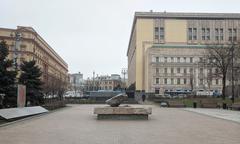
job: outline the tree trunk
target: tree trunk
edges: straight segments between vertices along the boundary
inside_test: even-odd
[[[222,99],[225,100],[226,95],[225,97],[226,85],[226,75],[223,75],[222,82],[223,85],[222,90]]]

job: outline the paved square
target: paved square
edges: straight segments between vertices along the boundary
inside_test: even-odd
[[[221,109],[216,109],[200,108],[195,108],[197,109],[191,108],[186,108],[185,110],[194,112],[210,116],[223,119],[229,120],[240,123],[240,111],[225,110]]]
[[[153,114],[151,115],[149,120],[140,120],[136,121],[128,120],[121,121],[105,120],[96,120],[96,115],[93,115],[93,108],[100,105],[71,105],[71,107],[64,109],[29,120],[28,120],[4,127],[0,127],[0,143],[3,144],[240,144],[240,124],[234,122],[198,114],[181,109],[169,108],[160,108],[156,106],[151,106],[153,109]]]

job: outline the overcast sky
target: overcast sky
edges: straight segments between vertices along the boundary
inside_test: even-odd
[[[34,28],[52,47],[68,64],[69,69],[69,73],[73,73],[80,72],[84,74],[84,78],[91,76],[93,71],[100,75],[116,73],[120,74],[122,68],[127,68],[127,59],[126,55],[134,13],[136,11],[151,11],[149,10],[164,12],[162,11],[173,12],[231,12],[236,13],[240,12],[240,0],[0,0],[0,27],[9,28],[16,28],[16,26],[30,26]]]

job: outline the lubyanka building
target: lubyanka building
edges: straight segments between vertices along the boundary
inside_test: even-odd
[[[9,59],[13,59],[15,63],[15,68],[19,69],[20,64],[24,61],[26,61],[35,60],[37,65],[39,66],[42,72],[42,79],[45,84],[52,81],[53,79],[57,79],[62,81],[63,82],[67,82],[68,80],[68,65],[40,35],[31,27],[26,27],[18,26],[17,29],[0,28],[0,40],[5,40],[9,46],[9,52],[10,52],[8,57]]]
[[[203,58],[203,51],[207,44],[216,43],[228,43],[233,40],[239,40],[240,36],[240,14],[232,13],[180,13],[158,12],[136,12],[134,18],[127,54],[128,58],[128,80],[129,85],[135,83],[137,90],[148,92],[163,93],[166,91],[186,90],[191,90],[208,89],[206,77],[208,73],[206,69],[200,65]],[[211,80],[210,89],[215,90],[221,90],[222,83],[220,78],[215,77]]]

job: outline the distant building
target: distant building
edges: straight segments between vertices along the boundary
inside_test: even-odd
[[[70,83],[70,85],[72,90],[77,90],[75,89],[79,90],[83,88],[84,81],[83,78],[83,74],[79,72],[79,73],[70,74],[69,76],[70,78],[69,77]]]
[[[222,85],[222,80],[218,77],[213,77],[208,81],[208,73],[217,71],[216,68],[207,69],[203,66],[204,50],[207,44],[212,44],[217,43],[226,44],[234,41],[238,41],[240,37],[240,14],[232,13],[179,13],[157,12],[136,12],[134,17],[129,44],[127,52],[128,60],[128,81],[130,85],[135,83],[137,90],[148,92],[163,93],[167,91],[175,91],[182,90],[187,91],[203,89],[206,90],[214,90],[221,91]]]
[[[110,91],[114,90],[119,87],[121,87],[122,82],[121,79],[120,75],[116,74],[112,74],[111,76],[105,75],[107,76],[98,76],[95,78],[91,78],[93,79],[88,78],[85,82],[85,90],[87,91],[91,91],[106,90],[110,90]]]
[[[41,78],[43,82],[47,85],[52,82],[52,81],[57,79],[59,81],[63,84],[67,82],[68,78],[68,65],[40,35],[31,27],[28,27],[18,26],[17,29],[0,28],[0,40],[5,40],[9,46],[9,54],[8,58],[13,60],[14,62],[14,69],[18,70],[19,74],[20,73],[19,69],[22,62],[25,61],[35,60],[42,73],[42,77]]]

